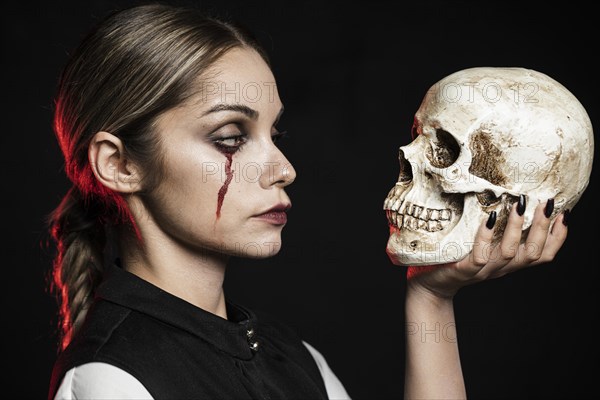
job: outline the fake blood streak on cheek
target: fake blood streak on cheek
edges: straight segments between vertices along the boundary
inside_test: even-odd
[[[219,190],[218,195],[218,201],[217,206],[216,215],[217,221],[220,217],[220,214],[223,201],[229,185],[233,177],[234,170],[231,169],[232,163],[232,157],[233,153],[223,152],[227,160],[225,167],[226,177],[225,181],[222,186]]]

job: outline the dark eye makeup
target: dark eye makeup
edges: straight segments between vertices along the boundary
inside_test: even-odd
[[[249,138],[247,133],[245,133],[241,130],[237,130],[237,131],[226,134],[219,135],[218,133],[212,133],[210,139],[216,148],[223,152],[230,153],[234,153],[241,150],[244,145],[248,142]],[[287,131],[279,131],[274,126],[271,137],[274,144],[278,144],[280,140],[288,136]]]
[[[240,132],[239,133],[217,138],[212,139],[213,143],[219,150],[227,152],[235,152],[239,150],[248,140],[247,135]]]

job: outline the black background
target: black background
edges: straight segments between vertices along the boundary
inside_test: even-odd
[[[283,148],[299,175],[288,191],[294,204],[284,235],[284,247],[277,257],[261,261],[234,260],[227,274],[226,293],[230,298],[248,306],[269,311],[297,329],[303,338],[322,352],[353,398],[401,398],[403,391],[403,307],[406,269],[391,265],[385,253],[387,228],[381,203],[398,176],[397,147],[409,142],[412,117],[427,89],[441,78],[460,69],[476,66],[521,66],[544,72],[565,85],[585,105],[594,125],[598,126],[597,46],[592,38],[598,22],[586,21],[594,12],[571,2],[555,5],[443,3],[367,2],[328,4],[317,2],[276,2],[213,1],[193,3],[217,15],[238,18],[256,32],[269,51],[286,113],[281,125],[291,133]],[[23,0],[2,9],[3,119],[1,139],[2,203],[5,221],[3,249],[8,258],[3,265],[3,354],[8,354],[5,394],[18,394],[25,398],[45,398],[50,372],[56,353],[56,305],[45,286],[51,251],[45,248],[44,219],[70,186],[62,170],[62,159],[51,129],[52,98],[57,77],[70,51],[93,23],[111,10],[138,3],[133,1],[59,2],[39,6]],[[591,192],[598,183],[596,167],[588,190],[572,213],[568,240],[555,262],[463,289],[455,298],[461,355],[468,393],[471,398],[540,398],[589,397],[596,391],[598,340],[594,327],[598,314],[596,241],[598,222]]]

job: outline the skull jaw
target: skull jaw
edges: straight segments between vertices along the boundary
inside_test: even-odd
[[[417,231],[390,226],[390,235],[387,243],[386,252],[392,263],[396,265],[409,266],[424,266],[457,262],[467,257],[472,249],[479,226],[488,218],[488,214],[481,209],[474,194],[466,194],[464,200],[464,209],[457,222],[448,227],[449,229],[436,232]]]
[[[419,240],[414,238],[415,235],[391,231],[386,248],[386,252],[392,263],[396,265],[405,266],[425,266],[455,262],[459,261],[466,257],[470,251],[467,241],[452,241],[448,242],[444,240],[437,242],[421,239]]]

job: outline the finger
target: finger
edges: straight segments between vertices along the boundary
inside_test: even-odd
[[[525,243],[519,248],[519,253],[517,257],[515,257],[515,262],[520,263],[524,266],[526,266],[538,260],[542,255],[549,232],[550,224],[550,217],[554,209],[554,199],[549,199],[547,202],[539,204],[536,208],[532,224]]]
[[[501,276],[525,267],[533,266],[552,261],[562,246],[566,239],[568,229],[564,222],[566,220],[565,215],[568,215],[568,210],[557,217],[553,223],[551,231],[547,230],[544,239],[544,243],[539,257],[535,261],[529,262],[518,261],[523,259],[532,258],[531,251],[538,246],[542,246],[539,242],[534,246],[532,245],[528,246],[522,245],[519,251],[527,254],[518,256],[506,266],[497,272],[494,276]],[[544,224],[544,221],[536,221],[536,217],[534,217],[534,224],[539,223]],[[529,243],[529,237],[534,232],[530,232],[528,239]],[[550,225],[549,218],[547,224]],[[532,223],[532,231],[534,226]]]
[[[492,242],[495,224],[497,217],[497,213],[493,210],[489,215],[487,220],[481,224],[476,234],[472,250],[468,257],[458,262],[457,269],[467,272],[472,275],[478,273],[488,262],[492,249]]]
[[[552,261],[566,240],[568,231],[568,221],[570,210],[567,210],[557,217],[554,222],[551,230],[548,236],[540,258],[531,265],[536,265]]]
[[[500,244],[494,248],[490,257],[490,262],[488,263],[489,269],[496,270],[508,264],[517,254],[520,244],[524,219],[523,217],[526,205],[526,200],[524,195],[520,195],[518,203],[513,204]]]

